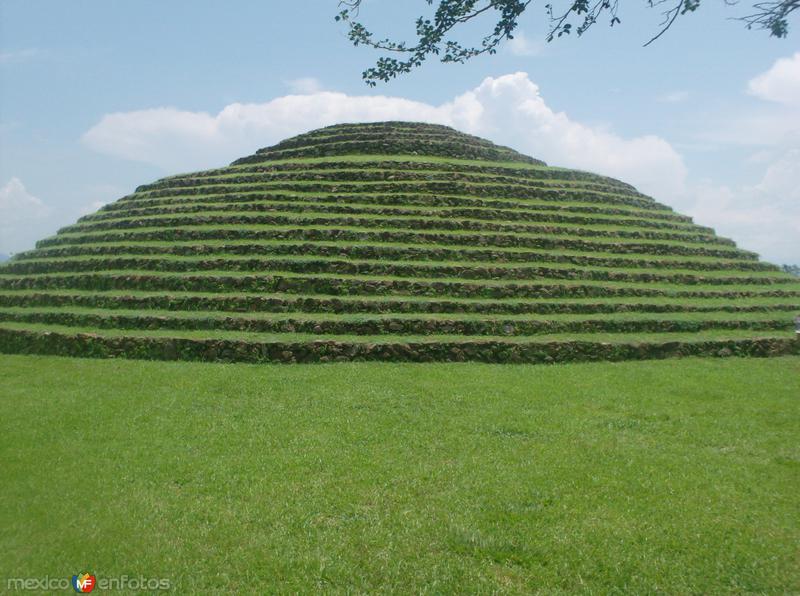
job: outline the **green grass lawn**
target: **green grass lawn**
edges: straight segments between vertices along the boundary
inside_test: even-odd
[[[8,577],[66,577],[89,570],[100,579],[125,575],[168,579],[179,593],[366,592],[431,593],[795,593],[800,591],[800,444],[800,358],[687,360],[542,366],[443,364],[227,365],[1,356],[0,371],[0,593]]]

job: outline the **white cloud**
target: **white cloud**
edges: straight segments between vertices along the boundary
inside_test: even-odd
[[[699,132],[698,138],[727,145],[734,145],[785,150],[800,146],[800,51],[790,57],[778,59],[769,69],[751,79],[746,86],[747,93],[762,102],[749,102],[746,109],[727,110],[718,113],[713,123],[706,123],[706,130]]]
[[[228,141],[220,137],[217,120],[207,113],[189,112],[167,107],[107,115],[83,136],[83,141],[97,151],[120,157],[159,165],[171,169],[208,165],[208,157],[220,154],[227,154],[219,145]]]
[[[403,99],[378,96],[351,97],[341,93],[320,92],[310,95],[287,95],[262,104],[230,104],[217,114],[184,111],[173,108],[160,108],[107,115],[83,136],[83,142],[99,152],[160,166],[168,171],[186,170],[217,166],[252,152],[258,148],[314,128],[345,121],[373,121],[389,119],[407,119],[436,120],[435,110],[424,104]]]
[[[707,182],[690,186],[687,194],[676,201],[676,205],[695,217],[699,222],[716,228],[721,234],[734,238],[743,247],[757,252],[773,262],[800,263],[800,144],[800,51],[792,56],[775,61],[771,67],[748,82],[747,93],[763,101],[748,105],[747,109],[720,114],[719,120],[699,136],[713,141],[719,145],[718,151],[733,147],[746,148],[750,153],[740,164],[763,168],[761,176],[755,183],[733,187]]]
[[[712,226],[722,235],[735,238],[741,247],[758,252],[770,260],[780,263],[800,263],[799,245],[800,234],[800,150],[790,150],[769,165],[758,184],[734,189],[724,186],[717,186],[707,181],[701,183],[690,191],[691,202],[685,210],[700,223]]]
[[[748,92],[758,98],[787,105],[800,107],[800,52],[796,52],[792,57],[778,59],[770,69],[749,81],[748,86]]]
[[[39,50],[34,48],[20,50],[0,52],[0,64],[10,64],[24,62],[40,56],[43,53]]]
[[[754,187],[760,193],[772,194],[778,197],[783,206],[793,206],[800,209],[800,148],[790,150],[769,166],[761,182]]]
[[[689,91],[678,90],[670,92],[659,97],[658,100],[663,103],[680,103],[686,101],[689,97]]]
[[[759,106],[746,111],[740,110],[719,115],[706,131],[701,131],[696,136],[700,140],[720,145],[763,148],[780,147],[787,148],[800,146],[800,107],[794,108],[787,106],[770,106],[766,109]]]
[[[4,224],[17,223],[28,219],[42,217],[46,216],[49,211],[42,201],[28,192],[20,179],[13,177],[7,184],[0,189],[0,219]]]
[[[294,94],[313,94],[325,90],[322,84],[318,79],[311,77],[305,77],[301,78],[293,79],[286,82],[288,89]]]
[[[775,158],[774,152],[766,149],[762,149],[753,153],[746,158],[746,163],[757,164],[763,164],[771,162]]]
[[[108,204],[111,201],[94,201],[83,206],[79,209],[79,213],[81,216],[91,214],[97,211],[104,206]]]
[[[13,177],[9,182],[0,188],[0,252],[11,252],[21,245],[21,239],[25,238],[27,229],[34,221],[44,219],[50,214],[50,210],[40,199],[29,193],[19,178]]]
[[[497,78],[487,78],[480,86],[456,99],[454,103],[472,107],[470,121],[456,123],[461,128],[513,147],[555,165],[589,170],[620,178],[667,201],[672,194],[683,192],[686,169],[681,157],[665,140],[653,135],[625,138],[602,128],[589,126],[571,119],[563,112],[557,112],[547,105],[538,88],[524,72]]]
[[[168,171],[197,169],[219,165],[290,136],[316,128],[340,122],[396,120],[421,121],[446,124],[471,133],[481,135],[557,165],[591,170],[618,177],[639,186],[646,192],[656,192],[665,199],[683,189],[686,169],[680,156],[667,142],[656,136],[625,138],[603,129],[582,124],[549,107],[534,84],[524,72],[484,80],[478,87],[438,106],[401,98],[378,95],[354,96],[328,91],[280,97],[265,103],[228,105],[216,115],[163,108],[106,115],[82,137],[85,144],[99,152],[157,165]]]
[[[93,213],[122,196],[126,193],[126,188],[112,184],[100,183],[96,184],[87,185],[84,192],[82,193],[87,202],[79,206],[76,212],[78,217]]]
[[[514,38],[507,42],[506,46],[509,52],[516,56],[525,56],[530,57],[540,55],[544,49],[544,44],[542,41],[532,40],[526,37],[524,33],[520,32],[514,34]]]

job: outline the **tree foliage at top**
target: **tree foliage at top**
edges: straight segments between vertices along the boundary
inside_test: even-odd
[[[388,53],[378,59],[376,65],[362,72],[365,82],[374,87],[378,81],[387,81],[422,65],[425,60],[435,55],[442,63],[461,63],[483,54],[494,54],[503,41],[513,39],[520,17],[529,7],[533,0],[439,0],[432,18],[418,17],[415,23],[416,39],[413,43],[376,38],[359,19],[359,13],[363,0],[340,0],[336,20],[348,24],[348,37],[355,46],[368,46]],[[568,4],[560,9],[550,2],[544,6],[550,22],[547,41],[574,33],[580,36],[601,19],[607,19],[611,26],[619,24],[620,0],[568,0]],[[742,18],[748,29],[756,28],[768,30],[772,36],[782,38],[788,34],[788,16],[800,7],[800,0],[767,0],[753,5],[753,13]],[[645,45],[652,43],[668,30],[679,16],[695,11],[700,6],[700,0],[644,0],[649,7],[662,7],[664,18],[658,31]],[[453,38],[459,27],[484,15],[492,15],[494,23],[476,45],[464,45]],[[728,4],[735,4],[737,0],[723,0]],[[435,0],[425,0],[431,7]]]

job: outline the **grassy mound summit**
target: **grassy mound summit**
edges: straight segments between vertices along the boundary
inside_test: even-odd
[[[531,362],[638,359],[691,355],[776,355],[800,352],[800,343],[793,338],[792,319],[800,310],[799,280],[621,182],[602,176],[559,168],[443,126],[390,122],[329,127],[291,138],[220,169],[170,177],[148,185],[65,228],[0,267],[0,352],[162,359],[305,362],[347,360]]]

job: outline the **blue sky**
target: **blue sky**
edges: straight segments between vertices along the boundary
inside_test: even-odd
[[[449,124],[559,165],[591,170],[621,178],[775,263],[800,263],[800,30],[779,41],[729,18],[746,13],[747,6],[725,7],[722,1],[707,0],[697,13],[680,19],[662,39],[645,49],[641,45],[658,30],[660,14],[641,3],[623,6],[622,25],[611,29],[600,23],[585,36],[544,43],[547,22],[543,6],[534,5],[523,17],[518,38],[493,57],[480,58],[463,66],[428,65],[409,76],[371,90],[362,83],[360,73],[376,56],[370,51],[350,46],[342,26],[334,22],[336,0],[252,1],[172,0],[69,0],[0,0],[0,252],[18,252],[80,216],[128,193],[138,185],[169,174],[220,165],[291,135],[341,120],[422,119]],[[361,18],[378,31],[399,37],[410,32],[413,18],[427,9],[424,1],[367,0]]]

